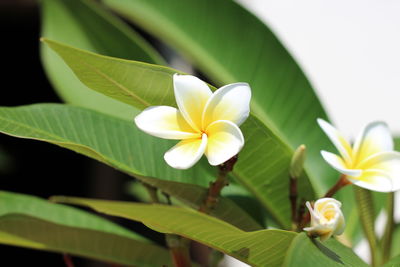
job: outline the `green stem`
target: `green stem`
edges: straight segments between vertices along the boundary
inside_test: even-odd
[[[378,258],[379,253],[377,243],[377,239],[375,233],[375,229],[374,222],[375,218],[374,213],[374,209],[372,196],[372,192],[357,186],[353,186],[354,189],[358,211],[363,230],[369,244],[370,251],[371,257],[371,264],[373,267],[378,266],[379,259]]]
[[[390,258],[391,254],[391,250],[393,234],[394,229],[395,225],[394,220],[394,207],[395,203],[394,198],[394,193],[392,192],[388,194],[387,207],[386,211],[387,213],[387,222],[384,234],[381,241],[382,253],[382,264],[386,263]]]

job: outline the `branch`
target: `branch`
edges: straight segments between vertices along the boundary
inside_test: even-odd
[[[238,157],[236,155],[224,163],[218,166],[218,170],[219,170],[217,178],[214,182],[210,183],[210,185],[208,189],[208,192],[202,204],[199,208],[199,211],[208,214],[214,209],[218,201],[218,199],[223,188],[229,184],[228,177],[227,178],[228,173],[232,171],[234,166],[237,161]]]

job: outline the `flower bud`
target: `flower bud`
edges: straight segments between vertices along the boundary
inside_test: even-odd
[[[319,236],[322,242],[326,240],[333,235],[339,235],[343,233],[345,226],[345,222],[344,217],[340,208],[342,203],[332,198],[323,198],[318,200],[314,204],[314,209],[308,201],[306,205],[309,210],[311,217],[311,221],[310,226],[303,229],[308,232],[313,236]]]
[[[294,153],[291,160],[289,174],[290,172],[290,177],[294,179],[299,177],[301,174],[303,170],[303,166],[305,161],[306,155],[306,146],[303,144],[298,147]]]

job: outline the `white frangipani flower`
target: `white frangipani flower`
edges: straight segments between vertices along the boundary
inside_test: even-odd
[[[367,125],[358,137],[352,147],[346,139],[331,125],[322,119],[318,119],[318,122],[323,131],[324,131],[340,153],[341,157],[329,152],[321,151],[322,157],[334,168],[341,173],[345,175],[347,179],[356,185],[370,190],[382,192],[392,192],[400,189],[400,153],[392,150],[394,149],[393,139],[387,126],[384,122],[374,122]]]
[[[220,165],[238,153],[244,145],[244,138],[239,127],[249,115],[250,107],[251,90],[247,83],[236,83],[227,85],[220,88],[213,93],[205,82],[191,75],[182,75],[174,74],[173,81],[175,97],[178,108],[166,106],[155,106],[147,108],[134,119],[138,128],[151,135],[166,139],[183,140],[165,153],[164,158],[170,166],[179,169],[186,169],[192,167],[204,153],[211,165]]]
[[[317,200],[314,204],[314,209],[311,205],[310,202],[306,201],[306,205],[309,210],[311,217],[310,227],[303,228],[312,235],[321,237],[320,238],[322,242],[326,240],[333,235],[339,235],[343,233],[345,228],[345,220],[340,208],[341,208],[341,203],[333,198],[324,198]]]

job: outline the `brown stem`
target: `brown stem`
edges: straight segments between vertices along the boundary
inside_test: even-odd
[[[302,230],[308,222],[310,220],[309,213],[305,213],[305,203],[306,203],[304,199],[302,199],[299,206],[297,215],[297,219],[296,223],[297,227],[297,232],[303,231]]]
[[[191,263],[187,242],[184,242],[181,237],[175,235],[167,234],[166,237],[166,241],[170,251],[174,264],[175,267],[191,267]]]
[[[228,173],[232,171],[238,157],[236,155],[224,163],[218,166],[219,172],[216,180],[210,184],[207,195],[204,200],[203,204],[199,207],[199,211],[208,214],[214,209],[218,201],[218,198],[220,195],[221,190],[227,185],[229,184],[228,177],[227,178]]]
[[[229,184],[228,177],[227,178],[228,173],[232,171],[234,166],[237,161],[238,157],[236,155],[224,163],[218,166],[218,175],[215,181],[210,183],[207,194],[204,199],[198,210],[203,213],[207,214],[211,213],[217,204],[222,189]],[[192,242],[191,246],[193,258],[195,260],[201,264],[201,266],[210,266],[210,257],[212,250],[208,247],[200,243]]]
[[[328,190],[324,197],[331,197],[338,191],[345,186],[351,184],[351,183],[346,177],[346,175],[342,174],[340,177],[340,178],[334,186]]]
[[[63,258],[64,262],[67,267],[74,267],[74,265],[71,257],[69,257],[71,256],[67,254],[63,254]]]
[[[297,180],[295,177],[290,177],[290,183],[289,196],[291,204],[291,216],[293,225],[295,225],[297,222],[298,221],[297,216]]]

